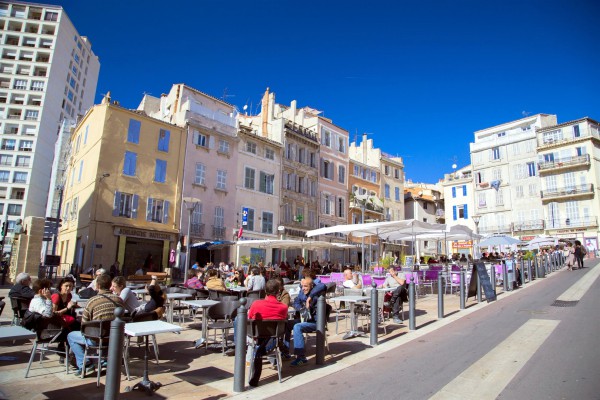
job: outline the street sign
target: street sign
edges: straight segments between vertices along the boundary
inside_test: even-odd
[[[248,208],[244,207],[242,210],[242,226],[247,226],[248,224]]]

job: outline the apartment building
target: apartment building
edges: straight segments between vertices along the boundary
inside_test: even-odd
[[[450,174],[445,174],[444,179],[438,183],[443,191],[444,209],[438,209],[436,217],[440,223],[445,223],[449,229],[457,225],[465,225],[477,233],[478,227],[472,217],[472,212],[474,209],[474,191],[472,170],[472,166],[470,165],[456,170]],[[444,253],[459,254],[465,253],[474,256],[474,250],[472,240],[463,240],[461,241],[451,241]]]
[[[443,189],[439,186],[435,184],[415,183],[406,181],[404,191],[404,201],[405,215],[406,219],[413,219],[429,223],[444,223],[445,214],[444,209]],[[433,256],[443,253],[445,249],[442,241],[426,240],[420,240],[408,243],[410,251],[406,253],[413,254],[418,257],[425,256]]]
[[[62,211],[63,222],[58,235],[58,252],[63,262],[75,264],[86,271],[94,265],[108,267],[115,261],[119,261],[127,274],[132,274],[151,257],[154,271],[161,271],[168,267],[170,253],[175,250],[178,239],[181,198],[186,132],[180,127],[149,117],[143,112],[123,108],[111,101],[109,93],[99,105],[93,106],[78,123],[70,138],[71,155],[67,169]]]
[[[186,204],[192,209],[189,243],[232,240],[237,231],[238,210],[236,206],[236,191],[238,163],[237,113],[234,106],[223,101],[184,84],[174,84],[169,93],[157,98],[146,95],[138,108],[153,117],[186,128],[187,140],[183,177],[182,198],[187,200]],[[229,261],[234,259],[234,250],[228,247],[212,250],[201,247],[191,249],[191,260],[203,264],[211,260]],[[182,213],[176,216],[183,235],[187,234],[190,217],[187,210],[182,208]]]
[[[556,115],[538,114],[474,132],[475,141],[470,146],[474,191],[474,210],[467,210],[467,220],[469,215],[480,215],[479,232],[483,234],[499,233],[531,237],[544,232],[544,215],[540,193],[540,182],[538,174],[537,131],[546,127],[556,125]]]
[[[13,230],[15,221],[26,216],[45,216],[52,170],[54,145],[57,139],[57,134],[64,119],[74,119],[93,105],[100,64],[97,56],[93,53],[90,41],[84,36],[80,36],[62,7],[32,3],[10,1],[0,3],[0,96],[0,219],[8,221],[9,232]]]
[[[541,200],[545,222],[546,233],[567,239],[578,239],[592,249],[598,249],[598,215],[600,215],[600,199],[596,193],[599,180],[600,138],[600,127],[598,122],[586,117],[576,120],[544,127],[537,130],[536,142],[538,155],[538,167],[541,184]]]

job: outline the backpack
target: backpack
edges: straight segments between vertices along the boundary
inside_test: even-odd
[[[81,299],[88,299],[97,295],[99,293],[98,292],[89,287],[79,291],[78,294]]]

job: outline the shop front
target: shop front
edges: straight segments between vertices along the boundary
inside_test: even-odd
[[[164,272],[166,268],[170,267],[169,259],[170,251],[176,247],[177,235],[173,233],[155,231],[125,227],[115,227],[114,233],[118,240],[117,259],[121,264],[126,275],[131,275],[142,266],[148,272]]]

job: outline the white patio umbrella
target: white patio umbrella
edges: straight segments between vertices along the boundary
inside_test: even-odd
[[[508,246],[520,243],[520,239],[518,239],[508,235],[494,235],[481,240],[480,245],[481,247],[492,246]]]
[[[531,250],[538,249],[544,246],[557,246],[559,238],[550,236],[543,235],[539,235],[527,243],[524,248],[527,250]]]

